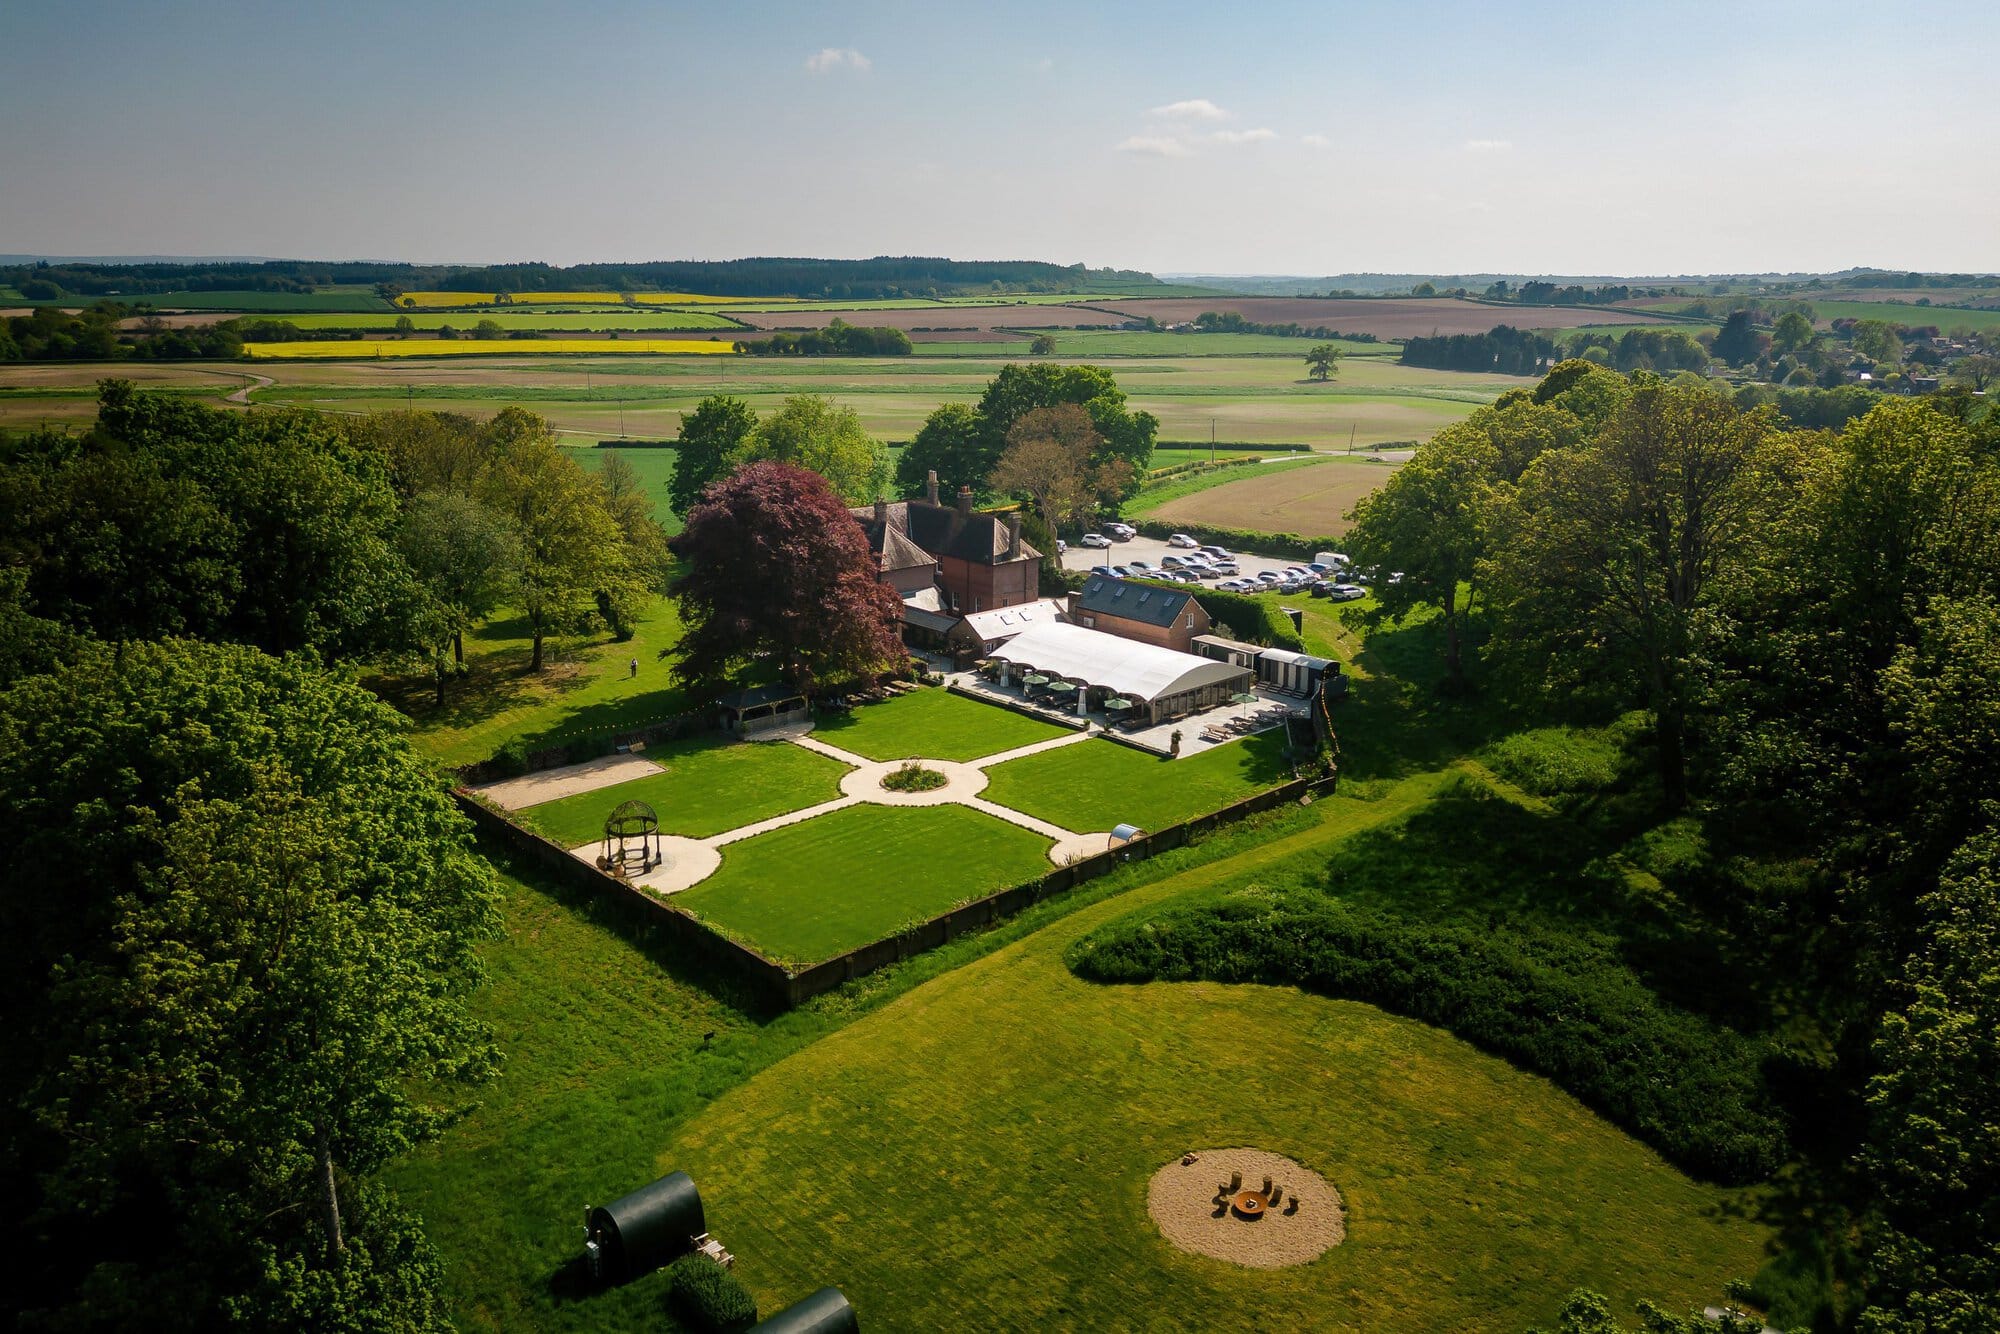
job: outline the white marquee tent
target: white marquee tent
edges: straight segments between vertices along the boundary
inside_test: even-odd
[[[1083,685],[1095,686],[1142,703],[1144,712],[1157,722],[1170,715],[1225,704],[1232,693],[1248,689],[1254,677],[1253,670],[1069,624],[1049,624],[1033,627],[1015,636],[990,656],[1017,673],[1031,671]]]

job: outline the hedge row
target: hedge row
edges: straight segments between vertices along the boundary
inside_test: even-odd
[[[1785,1158],[1785,1133],[1767,1095],[1760,1044],[1661,1002],[1628,967],[1595,946],[1566,935],[1414,923],[1332,902],[1282,904],[1229,902],[1110,924],[1074,943],[1066,959],[1078,976],[1105,982],[1205,980],[1293,985],[1327,995],[1360,1000],[1443,1027],[1468,1041],[1547,1077],[1684,1168],[1728,1184],[1767,1178]]]
[[[1262,457],[1258,455],[1249,455],[1181,463],[1148,470],[1145,475],[1145,484],[1148,485],[1191,474],[1218,470],[1237,466],[1258,465],[1262,463]]]
[[[1230,592],[1211,587],[1195,590],[1198,602],[1216,624],[1226,629],[1232,637],[1251,643],[1299,652],[1306,651],[1303,637],[1290,620],[1275,604],[1265,598]],[[1190,591],[1186,585],[1148,580],[1135,580],[1135,582],[1184,591]]]
[[[1156,519],[1142,518],[1130,521],[1138,531],[1148,536],[1163,539],[1177,532],[1186,533],[1204,544],[1221,545],[1233,551],[1244,551],[1309,560],[1318,552],[1339,549],[1339,540],[1331,537],[1312,537],[1291,533],[1272,533],[1225,527],[1164,522]]]
[[[707,1256],[692,1252],[675,1260],[666,1270],[671,1285],[666,1298],[667,1310],[683,1327],[704,1331],[731,1331],[745,1329],[757,1321],[756,1302],[732,1274]]]

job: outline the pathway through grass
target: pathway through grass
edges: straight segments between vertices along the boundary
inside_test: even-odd
[[[666,767],[663,773],[524,808],[514,818],[570,849],[601,838],[605,817],[620,802],[637,799],[654,807],[661,833],[704,838],[786,812],[803,809],[840,796],[840,780],[850,769],[838,761],[783,742],[748,743],[712,737],[651,747],[645,757]]]

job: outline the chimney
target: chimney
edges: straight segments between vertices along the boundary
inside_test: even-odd
[[[885,498],[878,496],[874,505],[874,518],[876,523],[886,526],[888,519],[888,503]]]
[[[1009,514],[1007,522],[1008,540],[1006,559],[1015,561],[1021,557],[1021,530],[1022,520],[1020,512],[1017,510]]]
[[[971,516],[973,505],[973,495],[969,486],[960,486],[957,497],[957,509],[959,514],[967,517]]]
[[[939,504],[938,481],[936,470],[929,470],[927,474],[925,493],[925,500],[932,505]]]

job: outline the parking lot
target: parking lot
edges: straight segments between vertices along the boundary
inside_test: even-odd
[[[1135,559],[1144,561],[1159,569],[1163,557],[1170,554],[1186,554],[1182,549],[1168,546],[1165,540],[1141,535],[1124,541],[1117,541],[1109,548],[1086,548],[1072,542],[1062,557],[1063,568],[1075,571],[1084,571],[1107,564],[1124,565]],[[1230,577],[1254,579],[1262,571],[1280,572],[1290,565],[1305,563],[1292,557],[1260,556],[1232,549],[1239,573]],[[1213,587],[1217,580],[1204,580],[1201,587]]]

